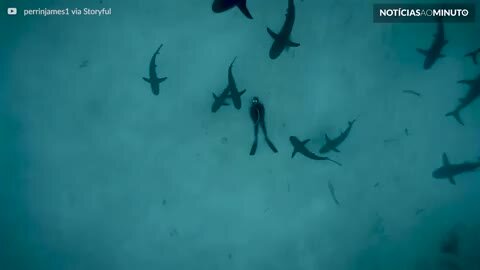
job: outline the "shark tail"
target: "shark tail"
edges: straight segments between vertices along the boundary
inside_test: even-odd
[[[248,0],[240,0],[238,4],[237,5],[237,6],[246,17],[250,19],[254,19],[253,18],[247,7],[246,1]]]
[[[344,166],[342,164],[332,159],[328,158],[327,159],[327,160],[336,164],[339,166]]]
[[[453,116],[459,124],[464,125],[464,123],[460,116],[460,112],[459,110],[455,110],[453,111],[448,113],[444,116]]]

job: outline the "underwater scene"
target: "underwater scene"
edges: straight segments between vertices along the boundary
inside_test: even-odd
[[[0,270],[154,270],[288,270],[404,270],[411,269],[480,270],[480,20],[477,0],[439,2],[432,0],[344,0],[128,0],[4,0],[0,7]],[[456,21],[446,15],[433,17],[428,21],[379,22],[374,20],[378,4],[402,5],[469,4],[471,21]]]

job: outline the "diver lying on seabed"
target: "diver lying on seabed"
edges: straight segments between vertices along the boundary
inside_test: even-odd
[[[266,128],[265,123],[265,109],[263,104],[259,101],[258,97],[254,97],[251,102],[250,111],[250,115],[254,124],[254,140],[253,144],[251,148],[250,155],[255,155],[257,147],[259,126],[261,127],[264,135],[265,140],[268,145],[274,153],[277,153],[278,151],[268,137]]]

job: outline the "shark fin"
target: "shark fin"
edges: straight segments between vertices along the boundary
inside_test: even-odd
[[[471,57],[474,64],[476,65],[478,64],[477,57],[478,53],[480,53],[480,51],[473,51],[475,52],[471,52],[465,55],[465,57]]]
[[[246,91],[246,89],[244,89],[244,90],[239,92],[239,96],[243,95]]]
[[[459,111],[457,110],[450,112],[445,115],[448,116],[452,116],[456,119],[459,124],[464,125],[464,123],[460,116]]]
[[[444,58],[446,56],[443,54],[441,54],[437,57],[440,58]]]
[[[166,81],[168,77],[164,77],[160,78],[157,80],[159,84],[160,83],[161,83],[165,81],[165,79]]]
[[[453,176],[451,177],[449,177],[449,181],[452,185],[456,185],[456,182]]]
[[[267,31],[274,40],[276,40],[278,38],[278,34],[274,33],[272,29],[271,31],[271,29],[267,27]]]
[[[428,55],[428,51],[423,49],[417,48],[417,50],[416,48],[417,52],[421,53],[422,55],[427,56]]]
[[[327,136],[329,135],[325,134],[325,138],[326,142],[330,142],[332,140]]]
[[[247,18],[252,19],[253,19],[253,18],[247,7],[246,1],[248,0],[240,0],[237,4],[237,6],[240,10]]]
[[[290,40],[288,42],[287,40],[286,46],[291,47],[298,47],[301,45],[298,43],[294,42]]]
[[[307,144],[310,140],[311,139],[307,139],[301,142],[302,146],[303,145]]]
[[[448,157],[446,153],[443,153],[442,158],[443,165],[447,166],[451,164],[450,163]]]
[[[229,106],[230,104],[225,101],[221,104],[224,106]]]
[[[143,77],[143,80],[149,83],[151,83],[151,80],[147,78]]]
[[[336,148],[332,148],[331,150],[335,152],[340,153],[340,151]]]
[[[298,151],[295,149],[294,149],[292,153],[291,158],[295,158],[294,157]]]
[[[475,81],[473,80],[461,80],[457,82],[460,84],[466,84],[470,86],[474,84]]]
[[[214,93],[212,93],[214,99],[217,100],[218,98],[218,96]]]

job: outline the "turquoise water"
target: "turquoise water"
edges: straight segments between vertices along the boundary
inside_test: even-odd
[[[480,102],[474,103],[461,112],[465,127],[445,116],[469,90],[457,80],[476,78],[480,71],[464,54],[480,47],[480,23],[444,25],[448,42],[443,51],[446,57],[438,61],[431,70],[423,71],[423,58],[415,49],[430,47],[436,24],[372,24],[372,1],[297,1],[292,40],[301,44],[272,61],[268,56],[272,40],[265,27],[279,31],[285,17],[287,0],[247,0],[254,19],[248,21],[238,9],[214,15],[210,1],[68,1],[1,2],[0,97],[0,269],[344,269],[479,269],[480,218],[477,211],[480,172],[459,175],[455,186],[432,177],[432,171],[441,166],[444,151],[453,164],[480,158]],[[338,149],[342,152],[326,154],[344,166],[308,159],[298,154],[293,158],[289,136],[312,140],[306,146],[318,154],[326,133],[335,138],[354,118],[358,118],[347,140]],[[251,97],[258,96],[265,105],[267,129],[279,152],[274,155],[260,135],[256,156],[248,156],[253,139],[253,125],[248,112]],[[112,8],[111,16],[7,16],[3,11],[14,4],[20,10],[28,8]],[[212,114],[212,91],[219,95],[227,84],[227,68],[236,56],[233,72],[239,90],[246,89],[240,111],[229,105]],[[168,76],[155,97],[142,77],[148,76],[148,62],[160,44],[164,44],[156,59],[159,77]],[[442,247],[452,234],[458,236],[458,252],[442,252]],[[330,180],[340,205],[336,205],[327,187]],[[420,98],[401,91],[412,90],[422,93]]]

